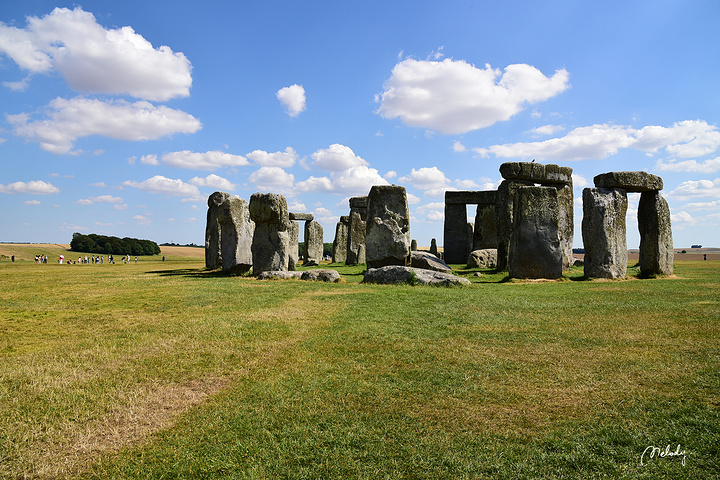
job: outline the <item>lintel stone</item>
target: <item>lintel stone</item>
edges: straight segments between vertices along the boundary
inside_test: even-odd
[[[623,171],[619,172],[611,172],[600,174],[594,177],[594,183],[597,188],[620,188],[630,192],[641,192],[658,191],[663,189],[663,182],[662,178],[644,171]]]
[[[572,184],[572,168],[560,166],[555,164],[543,164],[532,162],[506,162],[501,165],[499,170],[503,178],[509,180],[520,180],[543,184]]]
[[[491,191],[445,191],[445,203],[450,205],[485,204],[496,204],[497,192],[495,189]]]
[[[312,221],[315,219],[314,218],[313,214],[309,213],[300,213],[290,212],[289,215],[289,220],[300,221]]]

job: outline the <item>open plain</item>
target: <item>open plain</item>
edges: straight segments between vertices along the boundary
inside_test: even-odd
[[[716,251],[709,251],[707,261],[677,253],[674,277],[638,279],[632,267],[626,280],[587,282],[577,268],[558,281],[536,282],[507,281],[502,274],[452,267],[474,283],[464,288],[361,285],[362,268],[333,265],[346,279],[338,284],[289,281],[265,281],[204,271],[203,248],[162,247],[164,257],[140,257],[129,264],[59,265],[58,255],[78,259],[65,245],[0,244],[0,478],[715,478],[720,476],[720,270]],[[46,266],[33,263],[34,255],[45,253],[51,258]]]

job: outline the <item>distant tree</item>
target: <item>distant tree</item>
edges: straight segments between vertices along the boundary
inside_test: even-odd
[[[156,255],[160,253],[161,249],[155,242],[148,240],[143,240],[126,237],[125,238],[111,237],[95,234],[83,235],[76,232],[73,235],[70,245],[72,251],[97,254],[120,255]]]

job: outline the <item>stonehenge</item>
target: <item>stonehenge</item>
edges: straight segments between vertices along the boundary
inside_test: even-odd
[[[366,264],[368,271],[389,266],[416,267],[446,271],[450,269],[440,258],[449,263],[507,271],[510,278],[559,278],[574,262],[572,251],[574,223],[572,168],[532,162],[506,162],[499,169],[503,179],[496,191],[445,191],[444,250],[439,258],[437,240],[432,239],[429,253],[418,251],[417,241],[411,238],[407,193],[404,187],[396,185],[375,185],[367,195],[349,198],[350,213],[337,221],[331,261],[349,265]],[[252,269],[256,277],[265,272],[283,272],[296,270],[299,261],[298,248],[300,221],[304,221],[305,266],[319,266],[323,258],[323,228],[310,213],[289,213],[285,196],[271,193],[254,193],[248,201],[225,192],[215,192],[208,197],[205,249],[206,268],[241,273]],[[594,178],[594,187],[583,189],[582,235],[585,251],[583,265],[586,278],[624,278],[627,274],[628,255],[626,233],[626,215],[628,208],[628,193],[640,193],[637,215],[640,236],[639,269],[642,276],[673,274],[673,244],[669,205],[661,194],[663,182],[659,176],[640,171],[603,173]],[[475,222],[468,222],[467,205],[476,205]]]

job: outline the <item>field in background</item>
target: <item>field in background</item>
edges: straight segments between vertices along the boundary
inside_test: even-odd
[[[395,287],[358,284],[359,270],[334,265],[349,281],[333,285],[295,281],[264,281],[203,271],[204,250],[185,247],[162,247],[166,257],[140,257],[138,263],[94,266],[34,265],[35,245],[15,245],[15,253],[28,258],[13,265],[3,257],[0,270],[0,478],[715,478],[720,476],[720,274],[715,261],[678,261],[675,278],[614,281],[579,281],[579,271],[558,282],[502,282],[502,276],[486,271],[467,288]],[[686,452],[684,456],[640,459],[648,446],[668,447]],[[61,252],[66,246],[47,245],[48,252]],[[0,254],[7,255],[9,244],[0,244]]]

